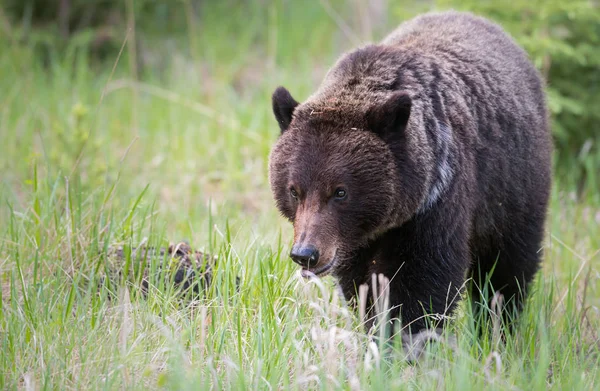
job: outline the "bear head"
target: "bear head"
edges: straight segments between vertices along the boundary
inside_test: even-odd
[[[393,91],[378,99],[372,104],[351,106],[332,98],[299,104],[284,87],[278,87],[272,96],[273,110],[282,132],[270,155],[269,164],[270,184],[278,210],[294,225],[294,241],[290,257],[302,267],[303,275],[337,274],[348,266],[354,254],[380,235],[406,221],[414,214],[423,198],[423,189],[419,171],[403,151],[409,148],[406,129],[411,111],[411,99],[406,92]]]

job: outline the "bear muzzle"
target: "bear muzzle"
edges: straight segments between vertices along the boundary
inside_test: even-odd
[[[311,266],[316,266],[318,262],[319,258],[319,252],[314,245],[299,245],[295,244],[291,251],[290,256],[294,262],[307,269]]]
[[[306,278],[313,276],[324,276],[330,272],[334,264],[335,257],[328,262],[324,264],[320,258],[318,249],[312,245],[302,245],[294,244],[290,253],[290,258],[296,263],[302,267],[301,275]]]
[[[332,227],[331,218],[330,214],[322,212],[323,206],[318,198],[314,197],[308,197],[310,198],[299,206],[294,221],[294,244],[290,253],[290,257],[294,262],[302,267],[302,274],[306,277],[309,275],[326,275],[334,265],[336,250],[336,232]]]

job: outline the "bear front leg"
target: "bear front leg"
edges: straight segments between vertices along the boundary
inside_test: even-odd
[[[415,333],[427,328],[442,327],[446,319],[451,316],[461,296],[465,283],[465,278],[470,262],[468,247],[468,237],[459,227],[448,236],[447,231],[433,232],[430,228],[427,237],[408,237],[400,230],[397,237],[386,237],[369,268],[369,274],[384,275],[385,279],[377,277],[375,287],[373,280],[369,281],[368,298],[367,323],[369,327],[383,319],[394,324],[394,333],[402,332]],[[420,230],[416,229],[411,232],[419,234]],[[383,309],[385,302],[388,309]]]

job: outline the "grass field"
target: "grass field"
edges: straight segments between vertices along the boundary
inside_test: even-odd
[[[101,63],[88,60],[86,40],[75,41],[62,51],[46,50],[45,66],[36,58],[42,44],[35,48],[8,34],[0,39],[0,268],[1,294],[0,389],[250,389],[499,389],[544,390],[548,388],[576,390],[600,389],[600,205],[597,194],[579,201],[556,180],[549,214],[544,266],[516,331],[502,344],[493,334],[479,340],[467,305],[462,305],[440,343],[431,345],[417,363],[409,364],[399,346],[385,352],[365,335],[356,316],[337,296],[332,279],[303,281],[288,256],[292,228],[277,214],[267,185],[267,156],[279,130],[270,112],[270,93],[281,83],[302,100],[312,92],[336,57],[364,38],[323,2],[317,7],[303,7],[301,2],[290,2],[286,7],[230,9],[215,2],[210,18],[188,22],[185,35],[176,40],[150,34],[136,37],[123,31],[123,50]],[[164,245],[182,240],[219,257],[210,288],[200,300],[182,300],[167,282],[153,284],[146,299],[140,294],[140,263],[127,258],[113,298],[106,286],[98,290],[100,279],[113,264],[106,255],[110,246]]]

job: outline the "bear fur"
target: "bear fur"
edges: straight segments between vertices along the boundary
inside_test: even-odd
[[[427,327],[427,313],[441,321],[453,311],[469,279],[475,286],[473,300],[482,301],[480,295],[500,292],[507,307],[520,308],[527,288],[540,265],[544,225],[551,183],[551,141],[542,80],[525,53],[498,25],[469,13],[449,12],[422,15],[403,24],[380,43],[369,45],[343,55],[327,74],[319,89],[300,105],[283,86],[273,93],[273,110],[282,132],[271,153],[269,167],[270,183],[277,207],[294,225],[293,259],[302,265],[304,274],[334,275],[346,299],[353,301],[361,284],[371,285],[372,274],[382,274],[389,279],[389,315],[414,331]]]

